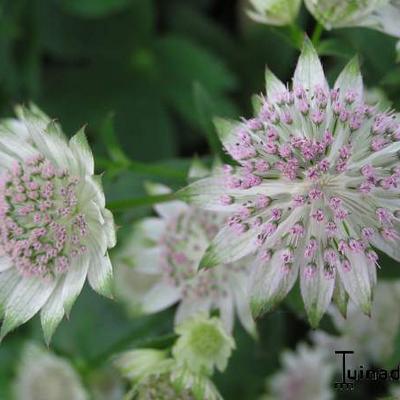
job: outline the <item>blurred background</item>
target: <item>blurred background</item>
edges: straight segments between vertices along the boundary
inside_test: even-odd
[[[290,81],[298,55],[298,32],[253,23],[245,16],[246,2],[229,0],[1,0],[0,5],[0,115],[10,117],[15,104],[33,101],[49,115],[58,119],[69,136],[86,124],[88,137],[94,151],[99,171],[105,170],[105,191],[109,201],[144,196],[143,180],[154,179],[154,168],[165,171],[162,181],[176,188],[184,185],[187,168],[194,154],[210,161],[210,151],[218,149],[211,122],[213,115],[236,117],[251,115],[251,94],[264,92],[264,69],[266,64],[284,81]],[[118,380],[105,364],[109,355],[133,345],[143,345],[172,331],[173,309],[154,316],[130,319],[121,304],[101,298],[86,288],[73,309],[70,320],[62,322],[53,339],[51,350],[70,360],[92,392],[95,399],[117,399]],[[257,343],[236,324],[237,349],[225,374],[216,376],[215,381],[226,400],[258,399],[264,391],[266,378],[280,368],[282,351],[309,339],[309,330],[298,293],[294,292],[275,312],[266,315],[258,323],[260,338]],[[375,31],[360,29],[344,29],[331,32],[321,41],[319,51],[323,56],[328,78],[332,81],[344,64],[356,53],[360,55],[365,82],[369,88],[380,88],[392,104],[399,107],[400,81],[399,67],[396,63],[395,39]],[[39,322],[36,318],[12,334],[0,345],[0,399],[12,399],[12,387],[22,345],[28,339],[42,340]],[[359,384],[353,393],[335,393],[339,399],[374,399],[386,393],[387,384]],[[117,215],[117,223],[127,225],[137,218],[150,213],[150,207],[143,206]],[[394,279],[400,275],[399,266],[389,259],[383,259],[381,278]],[[299,20],[303,30],[312,34],[315,22],[303,7]],[[130,168],[119,168],[121,156],[134,160]],[[329,317],[325,317],[321,326],[332,333],[335,329]],[[391,362],[400,360],[400,347],[394,344]],[[117,140],[126,154],[119,155]],[[383,96],[379,89],[371,95]],[[124,237],[124,227],[119,234]]]

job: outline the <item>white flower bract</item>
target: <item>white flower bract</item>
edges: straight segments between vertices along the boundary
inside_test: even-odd
[[[288,25],[294,22],[298,14],[301,4],[301,0],[249,0],[252,7],[252,9],[248,11],[248,14],[254,21],[267,24],[267,25],[280,26]]]
[[[400,27],[398,22],[400,17],[400,0],[305,0],[305,4],[312,15],[327,29],[359,26],[378,30],[396,37],[400,37]]]

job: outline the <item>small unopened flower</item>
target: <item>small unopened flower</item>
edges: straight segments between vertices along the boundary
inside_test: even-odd
[[[135,350],[127,351],[118,356],[115,361],[115,365],[124,377],[133,382],[137,382],[154,373],[159,374],[169,370],[172,360],[168,356],[167,352],[165,351],[153,349],[137,349]]]
[[[18,400],[86,400],[89,398],[82,384],[79,376],[68,361],[55,355],[49,351],[33,343],[26,344],[22,351],[22,357],[18,367],[16,379],[14,383],[15,391],[15,399]]]
[[[178,365],[174,359],[168,356],[167,351],[148,349],[138,349],[125,352],[116,358],[115,365],[122,375],[131,382],[132,388],[125,399],[146,400],[221,400],[222,398],[213,384],[206,375],[196,374]]]
[[[338,0],[333,1],[329,0],[305,0],[305,4],[310,12],[326,29],[350,27],[355,26],[365,27],[378,30],[393,36],[400,37],[400,28],[398,23],[400,16],[400,3],[396,0],[364,0],[360,1]]]
[[[248,14],[254,21],[264,23],[268,25],[283,26],[292,24],[297,17],[301,4],[301,0],[249,0],[252,7],[252,9],[248,11]]]
[[[200,373],[211,374],[215,368],[222,372],[226,367],[231,353],[235,346],[233,338],[226,333],[219,319],[215,317],[209,318],[204,314],[199,314],[176,327],[176,331],[179,336],[173,348],[173,354],[178,364],[183,366],[192,371]]]
[[[302,296],[311,325],[317,325],[332,299],[345,311],[348,295],[365,314],[370,314],[372,289],[375,284],[378,259],[374,246],[399,261],[400,171],[399,153],[400,147],[400,121],[395,111],[382,112],[364,102],[362,81],[357,60],[353,59],[341,73],[332,90],[328,86],[320,61],[310,41],[306,39],[294,76],[292,88],[288,88],[268,70],[266,74],[267,96],[260,98],[257,115],[252,119],[239,122],[217,119],[217,128],[226,151],[235,159],[239,166],[223,170],[211,177],[196,181],[180,192],[181,198],[207,210],[232,212],[235,224],[226,224],[215,237],[200,264],[201,268],[208,268],[238,260],[250,254],[257,254],[251,272],[252,309],[255,315],[268,311],[287,295],[299,275]],[[220,199],[222,195],[231,197],[230,204],[221,205]],[[270,151],[271,145],[277,149],[288,147],[284,153]],[[257,168],[261,161],[268,164],[269,168],[261,170]],[[291,114],[291,123],[283,121],[286,114]]]
[[[313,339],[318,346],[324,347],[332,352],[336,349],[351,348],[356,353],[348,359],[349,364],[357,368],[360,364],[367,365],[381,365],[393,356],[396,346],[395,342],[400,324],[400,315],[398,312],[398,306],[400,299],[400,282],[396,281],[392,282],[379,282],[374,293],[374,300],[371,317],[358,313],[354,303],[349,304],[347,318],[344,318],[338,310],[334,308],[329,310],[334,326],[340,335],[331,335],[321,331],[317,331],[313,332]]]
[[[113,270],[106,250],[115,245],[115,232],[112,214],[105,207],[105,200],[99,176],[94,176],[94,163],[92,154],[82,129],[68,142],[57,122],[52,121],[33,105],[31,109],[17,108],[18,119],[6,120],[0,126],[0,315],[3,319],[0,336],[4,337],[8,332],[27,321],[41,309],[41,321],[45,337],[48,342],[64,314],[69,312],[87,277],[92,287],[101,294],[110,296],[110,284]]]
[[[173,201],[156,205],[155,209],[159,217],[146,218],[135,225],[132,235],[123,247],[113,257],[116,273],[116,293],[128,306],[134,312],[153,313],[164,309],[179,301],[175,319],[177,324],[200,311],[218,309],[227,331],[232,331],[236,311],[242,324],[250,333],[255,334],[255,325],[251,315],[246,289],[248,280],[248,265],[247,260],[224,264],[213,270],[205,271],[198,271],[198,265],[205,251],[213,238],[225,221],[234,229],[236,221],[225,214],[223,215],[193,207],[182,201]],[[171,190],[162,185],[151,184],[147,186],[151,194],[167,193]],[[219,198],[221,208],[230,203],[230,197]],[[245,207],[242,212],[248,212]]]
[[[284,352],[282,358],[282,370],[270,378],[268,384],[271,399],[282,400],[290,400],[294,399],[301,400],[330,400],[335,397],[331,388],[332,380],[335,370],[334,365],[330,362],[328,353],[324,350],[317,347],[313,348],[303,343],[297,347],[296,352],[288,351]]]

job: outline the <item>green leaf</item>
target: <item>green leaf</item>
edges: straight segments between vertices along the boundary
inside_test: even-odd
[[[355,52],[350,46],[339,39],[334,39],[330,38],[322,41],[317,47],[319,56],[332,56],[342,58],[348,60],[354,56]]]
[[[222,160],[226,157],[222,149],[221,143],[216,133],[213,121],[215,109],[213,100],[201,84],[197,83],[194,86],[194,96],[195,104],[198,116],[198,120],[202,128],[202,132],[206,135],[209,146],[215,155],[218,155]]]
[[[188,40],[177,36],[168,36],[158,41],[155,47],[157,62],[158,73],[160,77],[168,77],[168,79],[162,79],[159,83],[159,88],[165,95],[171,104],[180,115],[193,126],[200,127],[200,123],[198,122],[195,101],[193,97],[193,85],[195,82],[201,85],[213,99],[214,109],[214,113],[218,115],[237,115],[236,109],[232,102],[226,97],[227,93],[235,88],[237,83],[236,79],[226,66],[221,59],[207,51],[203,48]]]
[[[41,5],[37,7],[37,27],[40,46],[48,53],[62,60],[81,59],[86,60],[91,59],[97,62],[101,59],[129,58],[129,53],[135,48],[140,47],[151,39],[154,33],[155,25],[154,13],[152,1],[148,0],[103,0],[109,3],[116,1],[120,2],[125,1],[132,5],[125,12],[116,14],[103,19],[86,19],[70,13],[66,13],[62,7],[69,3],[81,4],[100,0],[62,0],[63,4],[50,0],[42,0]]]
[[[85,17],[103,17],[116,12],[120,11],[129,6],[132,2],[132,0],[61,0],[61,6],[67,11],[74,14]]]
[[[129,160],[122,149],[118,140],[114,127],[114,114],[110,113],[104,120],[100,127],[100,133],[105,144],[108,152],[112,160],[123,165],[129,164]]]

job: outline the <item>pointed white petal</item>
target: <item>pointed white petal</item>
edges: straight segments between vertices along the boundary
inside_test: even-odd
[[[95,291],[104,296],[111,298],[113,297],[112,291],[113,273],[112,265],[109,257],[108,253],[104,256],[101,254],[96,253],[96,257],[93,257],[93,252],[92,255],[88,272],[88,279],[91,286]]]
[[[63,296],[64,276],[58,283],[55,289],[41,310],[41,323],[43,331],[46,344],[49,345],[52,337],[57,327],[61,321],[64,315]]]
[[[43,118],[27,108],[20,108],[19,114],[25,123],[28,129],[30,138],[32,139],[40,153],[44,155],[47,159],[51,160],[54,164],[64,168],[76,168],[76,163],[72,153],[68,145],[65,137],[57,123]]]
[[[11,294],[19,281],[20,281],[21,277],[16,270],[14,268],[6,270],[0,273],[0,317],[3,315],[6,303]]]
[[[0,337],[4,338],[5,335],[18,326],[26,322],[36,314],[46,302],[56,286],[56,280],[47,281],[43,279],[34,277],[22,277],[7,300],[4,313],[4,320],[1,329]]]
[[[235,305],[238,317],[242,325],[251,336],[255,337],[257,336],[256,325],[252,316],[250,305],[250,300],[249,296],[247,292],[247,283],[248,277],[244,274],[231,274],[230,277],[233,294],[235,301]]]
[[[188,206],[183,202],[178,200],[174,200],[168,202],[156,204],[154,208],[161,217],[168,218],[173,218],[180,214],[180,213],[184,212],[188,210]],[[145,186],[146,186],[146,191],[151,195],[158,195],[172,193],[171,189],[164,185],[155,183],[147,182]]]
[[[69,269],[65,277],[65,282],[63,288],[63,292],[64,310],[68,316],[74,303],[76,299],[80,293],[82,289],[86,279],[89,265],[89,259],[87,256],[83,256],[76,259]]]
[[[240,122],[232,120],[221,118],[214,118],[214,125],[217,133],[220,140],[226,149],[235,141],[235,130],[240,126]]]
[[[159,241],[166,231],[166,224],[164,220],[160,218],[150,217],[151,218],[146,218],[135,224],[135,229],[137,233],[141,235],[145,239],[149,239],[155,241]]]
[[[278,100],[278,96],[285,92],[286,88],[284,84],[273,74],[269,68],[266,68],[265,74],[266,86],[266,92],[268,100],[275,102]]]
[[[282,267],[281,255],[283,251],[281,250],[273,254],[272,259],[268,262],[264,261],[258,256],[252,267],[250,278],[251,308],[253,316],[257,317],[269,311],[284,299],[293,286],[298,276],[298,264],[294,263],[287,272]]]
[[[80,173],[81,176],[88,175],[92,175],[94,172],[94,161],[92,152],[89,145],[83,127],[71,138],[69,142],[69,146],[78,161]]]
[[[227,295],[225,296],[221,296],[218,302],[218,306],[220,315],[219,315],[224,327],[225,328],[227,332],[232,332],[233,328],[235,315],[234,312],[234,304],[233,293],[227,293]]]
[[[189,169],[188,176],[189,181],[197,180],[198,179],[203,178],[209,175],[211,171],[209,169],[201,160],[196,157],[193,160]]]
[[[180,299],[181,295],[180,290],[173,286],[167,284],[163,282],[160,282],[152,287],[143,297],[142,302],[142,308],[143,312],[148,313],[154,313],[165,309],[169,307],[175,303]]]
[[[329,89],[319,57],[310,40],[306,37],[304,41],[302,51],[300,56],[298,62],[294,75],[293,81],[295,86],[301,86],[307,90],[314,90],[316,86],[320,86],[327,91]]]
[[[2,119],[0,125],[0,132],[4,132],[5,131],[12,134],[17,136],[25,141],[29,137],[29,133],[27,128],[25,124],[20,120],[15,118],[5,118],[7,119]]]
[[[81,180],[78,190],[80,204],[86,205],[86,207],[91,207],[91,204],[94,203],[101,209],[105,209],[105,197],[103,188],[102,183],[102,179],[101,175],[94,175],[90,176],[86,175],[84,179]]]
[[[363,83],[359,65],[359,61],[357,55],[348,63],[340,74],[335,83],[334,88],[336,89],[340,89],[339,96],[342,99],[342,101],[346,94],[349,90],[354,91],[358,99],[363,100]]]
[[[340,267],[338,269],[339,274],[342,282],[351,299],[365,314],[370,315],[371,311],[371,301],[372,291],[370,277],[368,270],[369,265],[369,261],[364,254],[349,252],[348,251],[347,256],[350,262],[351,266],[350,270],[346,270]]]
[[[152,287],[162,280],[162,275],[156,274],[142,273],[135,268],[133,268],[120,264],[116,264],[114,273],[115,279],[114,285],[116,297],[124,302],[132,315],[139,315],[143,313],[142,304],[143,298]]]
[[[145,185],[146,192],[150,195],[159,195],[171,193],[172,191],[169,187],[163,184],[146,181],[144,187]]]
[[[252,253],[257,247],[256,238],[261,228],[249,228],[246,232],[239,234],[230,227],[225,225],[219,232],[212,241],[202,259],[200,262],[200,268],[210,268],[221,264],[233,262]],[[251,221],[248,222],[251,226]]]
[[[334,292],[333,293],[333,300],[340,312],[343,317],[346,318],[347,314],[347,308],[349,297],[342,282],[341,281],[340,277],[337,272],[336,276]]]
[[[133,253],[132,251],[132,256],[126,259],[125,258],[125,262],[137,271],[142,273],[153,274],[160,273],[161,269],[162,253],[162,249],[159,247],[154,247],[148,248],[138,247]]]
[[[322,262],[320,262],[316,269],[316,273],[312,276],[307,276],[304,270],[305,266],[301,269],[300,276],[300,284],[301,292],[304,303],[310,324],[312,327],[316,328],[331,302],[335,283],[335,277],[326,278]]]
[[[390,35],[400,38],[400,27],[399,23],[400,15],[400,11],[398,3],[396,4],[390,4],[390,2],[386,2],[386,4],[379,5],[371,14],[371,15],[359,21],[359,25],[376,29]]]
[[[211,298],[199,298],[183,297],[181,301],[176,310],[174,322],[175,326],[179,326],[183,322],[189,318],[197,314],[205,312],[207,315],[211,307]]]
[[[111,248],[115,247],[117,241],[116,232],[116,228],[115,226],[113,214],[107,209],[103,209],[102,212],[104,220],[104,222],[103,229],[106,235],[107,239],[107,248]]]
[[[232,189],[227,187],[225,175],[213,175],[213,177],[201,179],[192,183],[186,187],[177,192],[177,196],[183,200],[204,209],[216,211],[237,211],[243,206],[239,203],[250,200],[254,200],[257,195],[262,194],[270,196],[276,196],[280,194],[292,194],[297,193],[299,185],[299,181],[269,181],[245,190],[241,189]],[[229,206],[221,204],[221,196],[227,194],[235,198],[235,203]]]
[[[400,247],[397,242],[395,243],[391,243],[388,241],[384,240],[381,236],[376,234],[372,239],[372,244],[378,249],[385,253],[389,256],[395,260],[400,262]]]
[[[353,163],[349,162],[348,170],[352,169],[353,170],[358,169],[365,165],[371,164],[375,167],[380,167],[380,166],[393,164],[397,159],[400,148],[400,141],[393,143],[378,151],[372,153],[365,158],[362,158]]]
[[[24,141],[19,137],[13,133],[4,132],[0,131],[0,151],[2,155],[6,160],[11,161],[8,167],[12,164],[12,160],[25,160],[30,157],[38,154],[38,151],[27,142],[26,140]]]

